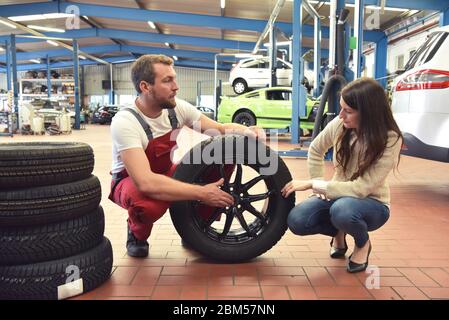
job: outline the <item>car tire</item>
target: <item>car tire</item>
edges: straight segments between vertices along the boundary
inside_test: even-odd
[[[230,135],[211,138],[199,144],[186,154],[174,173],[173,178],[188,183],[195,184],[210,183],[202,181],[205,177],[214,178],[207,174],[209,170],[218,168],[224,178],[223,163],[233,165],[236,172],[234,182],[227,181],[221,189],[232,194],[239,204],[228,208],[219,208],[211,215],[206,218],[200,216],[202,209],[213,209],[195,201],[182,201],[174,202],[170,209],[171,218],[177,231],[185,242],[190,244],[193,249],[212,259],[224,262],[233,263],[250,260],[262,254],[271,248],[279,241],[286,231],[287,227],[287,217],[295,202],[295,196],[293,192],[287,199],[281,195],[281,190],[292,178],[287,166],[275,152],[265,145],[249,137]],[[227,150],[227,153],[215,154],[214,159],[219,162],[210,163],[201,157],[195,158],[195,155],[203,155],[206,150],[216,150]],[[242,176],[243,166],[249,167],[257,172],[258,176],[244,183]],[[256,195],[251,194],[247,191],[261,180],[265,185],[267,192]],[[266,152],[268,160],[263,164],[247,151],[258,147],[258,152]],[[221,229],[214,226],[218,213],[226,216],[225,226]],[[250,203],[260,200],[264,200],[264,207],[259,211]],[[264,169],[275,164],[275,160],[277,165],[272,174],[262,174]],[[230,225],[234,221],[241,226],[235,230],[231,230]],[[189,164],[190,159],[199,159],[199,163]],[[245,220],[244,214],[253,221]]]
[[[10,143],[0,144],[0,189],[8,189],[40,186],[64,183],[75,181],[89,177],[94,167],[94,157],[92,148],[88,144],[76,142],[30,142],[26,143]]]
[[[256,117],[251,113],[247,111],[239,111],[234,117],[233,122],[247,126],[252,126],[256,125]]]
[[[42,224],[60,221],[77,217],[85,213],[93,210],[97,208],[101,200],[101,186],[97,177],[92,176],[86,179],[70,183],[57,185],[22,189],[15,189],[7,191],[0,191],[0,225],[5,226],[18,226]]]
[[[100,205],[98,208],[77,218],[49,224],[30,226],[4,227],[0,226],[0,265],[11,265],[35,263],[39,262],[59,259],[81,253],[90,249],[99,244],[103,240],[103,236],[105,224],[103,208]]]
[[[0,266],[0,299],[43,300],[41,299],[50,300],[62,299],[90,291],[102,284],[110,277],[112,269],[113,255],[111,244],[109,240],[104,237],[101,243],[94,248],[77,255],[61,259],[31,264],[8,266]],[[63,295],[63,289],[71,285],[76,286],[76,294],[69,290],[69,294]]]
[[[233,89],[235,93],[239,95],[244,93],[248,91],[248,87],[247,82],[243,79],[239,78],[235,80],[233,84]]]

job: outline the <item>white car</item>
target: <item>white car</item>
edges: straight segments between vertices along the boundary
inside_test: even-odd
[[[393,83],[392,108],[395,118],[404,136],[403,154],[439,161],[449,162],[449,25],[437,29],[428,36],[426,40],[416,51],[405,66],[405,72],[396,78]]]
[[[229,83],[232,85],[233,89],[236,94],[241,94],[245,92],[250,88],[260,88],[269,86],[271,81],[271,71],[269,67],[269,57],[263,57],[261,58],[250,58],[239,61],[233,68],[230,73]],[[292,80],[292,64],[279,58],[278,57],[277,62],[276,76],[277,74],[277,85],[282,86],[291,86]]]

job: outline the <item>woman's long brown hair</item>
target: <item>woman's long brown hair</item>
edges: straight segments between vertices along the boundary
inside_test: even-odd
[[[359,112],[359,124],[356,133],[358,141],[364,143],[363,155],[359,154],[359,165],[358,170],[351,178],[352,181],[364,174],[377,160],[381,158],[387,146],[388,134],[390,130],[394,131],[398,136],[396,143],[404,141],[401,132],[393,116],[384,88],[376,81],[370,78],[360,78],[350,83],[344,87],[341,93],[341,97],[348,106]],[[341,134],[338,138],[336,160],[342,166],[344,171],[346,171],[351,156],[358,156],[353,154],[354,144],[350,145],[351,133],[354,129],[350,129],[344,128]]]

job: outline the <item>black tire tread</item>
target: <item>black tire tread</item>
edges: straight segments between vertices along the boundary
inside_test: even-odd
[[[92,148],[88,144],[77,142],[30,142],[26,143],[0,143],[0,189],[22,188],[26,187],[59,184],[75,181],[86,178],[90,175],[94,167],[94,156]]]
[[[58,295],[57,290],[58,286],[65,284],[69,274],[66,274],[66,268],[72,265],[77,266],[80,271],[80,276],[83,280],[83,293],[90,291],[99,286],[109,278],[112,270],[113,256],[111,244],[109,240],[104,237],[101,244],[86,252],[63,259],[44,262],[33,264],[9,266],[0,267],[0,299],[50,299],[54,300],[58,299]]]
[[[0,265],[11,265],[35,263],[39,262],[59,259],[75,255],[88,250],[99,244],[103,239],[104,227],[105,225],[103,209],[100,205],[98,208],[77,218],[55,223],[42,225],[21,227],[0,227]]]
[[[17,189],[9,191],[0,191],[0,225],[19,225],[42,224],[59,221],[72,218],[93,210],[98,207],[101,200],[101,186],[98,178],[93,175],[86,179],[70,183],[64,184],[23,189]]]

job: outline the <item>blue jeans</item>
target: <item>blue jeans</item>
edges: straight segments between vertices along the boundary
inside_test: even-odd
[[[389,217],[389,208],[382,203],[371,198],[365,198],[343,197],[329,201],[313,196],[294,207],[290,212],[288,218],[288,224],[289,228],[294,234],[301,235],[306,235],[321,234],[333,237],[337,235],[338,229],[354,237],[356,247],[363,247],[369,239],[368,232],[379,228],[386,223]]]

